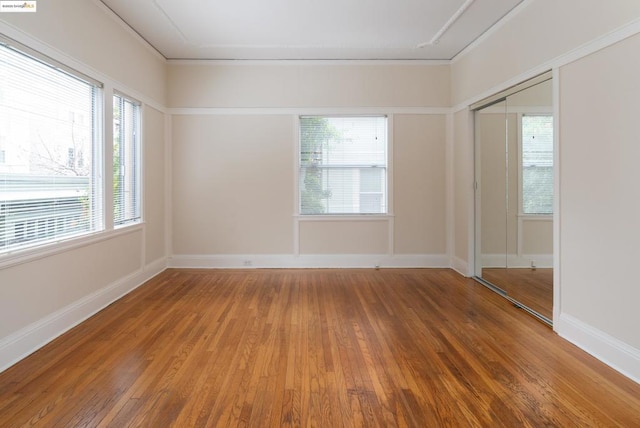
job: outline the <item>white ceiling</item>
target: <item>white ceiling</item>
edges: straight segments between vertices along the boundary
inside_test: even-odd
[[[212,59],[275,60],[286,59],[343,60],[384,59],[399,60],[447,60],[451,59],[524,0],[234,0],[100,0],[146,40],[167,59]]]

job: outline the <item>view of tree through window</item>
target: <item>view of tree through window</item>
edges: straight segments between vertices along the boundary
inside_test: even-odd
[[[0,253],[23,247],[99,230],[103,227],[102,202],[99,168],[101,164],[97,147],[97,122],[99,91],[98,87],[42,61],[6,46],[0,46],[0,142],[3,155],[0,164]]]
[[[300,118],[300,178],[299,182],[300,214],[374,214],[387,212],[387,118],[382,116],[370,117],[332,117],[306,116]]]
[[[553,214],[553,190],[554,186],[553,157],[553,119],[551,115],[522,115],[522,208],[523,214]]]

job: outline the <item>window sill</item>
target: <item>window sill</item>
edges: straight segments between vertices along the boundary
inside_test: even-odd
[[[106,231],[102,231],[43,244],[32,248],[23,249],[19,249],[0,255],[0,269],[8,268],[14,266],[53,256],[79,248],[91,245],[123,235],[129,234],[143,229],[144,223],[140,222],[134,224],[123,226],[117,229]]]
[[[388,214],[331,214],[313,215],[309,215],[295,214],[294,217],[299,221],[378,221],[392,219],[395,215],[386,213]]]
[[[553,214],[518,214],[518,218],[523,220],[536,221],[549,221],[553,220]]]

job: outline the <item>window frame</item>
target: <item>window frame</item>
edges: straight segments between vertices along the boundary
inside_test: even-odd
[[[30,232],[24,228],[33,222],[32,228],[37,224],[38,229],[32,231],[34,239],[26,239],[0,249],[0,261],[11,259],[17,255],[30,254],[60,243],[84,238],[105,231],[104,200],[104,150],[103,137],[104,91],[103,84],[24,45],[0,35],[0,47],[11,55],[16,55],[16,66],[34,67],[33,74],[39,79],[59,76],[61,85],[65,79],[72,79],[78,82],[78,90],[83,83],[91,98],[90,124],[86,134],[90,139],[91,162],[87,177],[89,185],[90,203],[91,208],[86,221],[87,230],[58,230],[66,219],[61,217],[39,218],[32,211],[19,223],[13,224],[16,231],[20,226],[22,231]],[[48,177],[35,173],[24,175],[15,175],[15,179],[26,182]],[[69,167],[69,148],[56,165],[63,165],[66,161],[66,166]],[[31,121],[32,110],[18,117]],[[65,120],[65,123],[75,123],[74,116],[69,116],[69,122]],[[42,202],[58,203],[54,198],[49,201],[41,198]],[[41,186],[35,188],[36,191],[49,190]],[[53,91],[59,90],[60,86],[51,86]],[[48,70],[49,75],[43,74],[41,70]],[[25,204],[34,204],[25,198]],[[51,150],[51,146],[47,145],[45,151]],[[62,181],[68,181],[74,177],[69,177]],[[43,211],[48,215],[55,212]],[[24,86],[16,85],[17,90]],[[31,75],[27,70],[26,78]],[[75,165],[75,147],[73,159]],[[76,115],[73,110],[69,115]],[[83,102],[90,101],[83,98]],[[52,228],[57,230],[51,233]],[[73,202],[69,200],[64,204]],[[7,229],[2,229],[4,234]]]
[[[52,69],[94,86],[93,92],[94,102],[91,116],[92,124],[91,132],[92,144],[91,156],[80,155],[77,159],[85,164],[91,163],[93,188],[95,213],[91,217],[99,226],[90,230],[23,245],[0,250],[0,269],[63,253],[87,246],[92,245],[143,229],[144,225],[143,213],[144,201],[144,172],[143,168],[144,156],[143,146],[144,104],[116,90],[114,82],[107,79],[106,85],[79,70],[86,68],[82,64],[76,65],[77,69],[63,63],[48,55],[49,50],[44,46],[40,47],[41,52],[8,37],[0,34],[0,45]],[[109,169],[113,162],[113,132],[112,99],[117,94],[137,102],[139,106],[138,139],[138,177],[138,199],[140,220],[134,223],[129,222],[120,226],[113,224],[114,201],[112,199],[113,192],[112,173]],[[76,64],[72,59],[64,57],[66,61]],[[56,52],[51,51],[53,55],[57,56]]]
[[[143,222],[143,213],[142,164],[143,160],[142,151],[142,139],[141,132],[142,126],[143,108],[142,103],[134,98],[129,96],[118,90],[113,90],[112,99],[115,102],[116,97],[120,98],[123,103],[130,103],[134,109],[134,114],[138,114],[134,120],[133,129],[134,147],[132,151],[134,156],[134,163],[135,170],[133,176],[134,182],[132,186],[135,193],[134,209],[135,213],[134,217],[124,218],[119,221],[116,218],[115,213],[117,206],[115,194],[116,193],[115,184],[116,182],[114,160],[115,162],[115,149],[112,153],[112,165],[114,173],[113,180],[113,184],[110,189],[113,195],[112,202],[113,228],[117,229],[139,224]],[[112,138],[113,142],[112,149],[114,149],[116,139],[115,130],[116,118],[112,115]],[[120,150],[122,154],[124,150],[121,146]],[[126,198],[120,202],[125,203]],[[115,103],[112,106],[115,111]]]
[[[294,216],[301,220],[333,220],[337,219],[356,220],[374,220],[393,216],[392,209],[392,168],[393,150],[392,152],[393,119],[392,115],[384,113],[376,114],[343,114],[312,113],[308,114],[300,114],[296,116],[296,129],[297,143],[295,146],[295,174],[295,194],[294,203],[295,205]],[[307,214],[302,212],[301,184],[303,167],[301,162],[302,136],[302,131],[301,122],[303,118],[385,118],[386,126],[386,144],[385,163],[383,167],[385,176],[383,193],[384,197],[384,212],[358,213],[309,213]],[[342,168],[335,166],[330,166],[326,169],[352,169],[356,167],[365,168],[373,168],[369,165],[349,165]],[[365,193],[360,191],[358,195]]]

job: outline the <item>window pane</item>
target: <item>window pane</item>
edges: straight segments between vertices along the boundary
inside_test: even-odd
[[[553,118],[549,115],[524,115],[522,119],[522,186],[523,214],[553,214],[553,208]]]
[[[301,135],[300,148],[300,214],[359,214],[386,213],[387,121],[386,117],[301,117],[300,122]]]
[[[116,226],[140,221],[139,177],[140,173],[139,158],[139,121],[140,109],[137,104],[119,95],[114,95],[113,104],[114,108],[113,121],[114,130],[113,157],[114,182],[113,186],[114,198],[114,223]]]
[[[0,253],[103,229],[101,186],[99,179],[100,153],[97,147],[97,127],[99,88],[9,47],[0,46],[0,140],[2,144],[3,159],[0,163]]]

